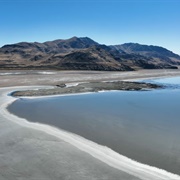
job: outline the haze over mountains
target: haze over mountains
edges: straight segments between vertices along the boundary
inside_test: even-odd
[[[177,68],[178,65],[180,65],[180,56],[162,47],[156,46],[151,46],[143,45],[135,43],[127,43],[120,45],[114,45],[110,46],[102,45],[87,37],[73,37],[66,40],[62,40],[48,41],[43,43],[33,42],[35,43],[22,42],[14,44],[8,45],[3,46],[0,50],[0,69],[48,69],[71,70],[114,70],[121,71],[143,69],[152,69],[173,68]]]

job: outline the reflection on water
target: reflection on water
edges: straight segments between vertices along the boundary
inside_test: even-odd
[[[180,89],[165,89],[160,90],[137,92],[138,91],[126,92],[122,91],[118,92],[110,92],[81,95],[76,95],[60,97],[33,99],[24,99],[18,100],[8,108],[11,112],[32,122],[40,122],[52,125],[80,135],[98,143],[107,146],[120,153],[138,161],[158,167],[162,168],[175,173],[180,174],[180,109]],[[180,82],[180,78],[173,78],[173,79],[153,80],[159,83],[166,83],[171,84],[171,80],[176,85]]]

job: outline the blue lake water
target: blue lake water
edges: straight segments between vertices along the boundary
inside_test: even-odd
[[[176,77],[174,78],[154,79],[146,81],[156,83],[165,84],[166,88],[161,90],[143,91],[124,91],[108,92],[79,95],[62,96],[58,97],[31,99],[21,98],[8,107],[8,110],[15,115],[25,118],[33,122],[39,122],[51,125],[77,134],[102,145],[108,146],[115,151],[128,157],[143,163],[158,167],[177,174],[180,174],[180,85],[180,77]]]

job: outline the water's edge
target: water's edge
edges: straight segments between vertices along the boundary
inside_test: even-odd
[[[16,99],[9,97],[8,96],[6,102],[2,105],[1,106],[1,111],[0,113],[4,116],[5,116],[10,120],[22,126],[42,131],[48,134],[52,135],[65,141],[73,145],[79,149],[86,152],[94,157],[115,168],[126,172],[135,176],[146,180],[147,179],[158,179],[156,180],[163,179],[180,179],[180,176],[174,174],[158,168],[149,166],[135,161],[130,159],[115,152],[110,149],[110,148],[99,145],[95,143],[84,138],[66,131],[55,128],[48,125],[41,124],[37,123],[33,123],[9,113],[7,110],[7,106],[13,103]],[[67,95],[62,95],[65,96]]]

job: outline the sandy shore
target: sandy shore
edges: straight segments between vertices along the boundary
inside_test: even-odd
[[[99,145],[74,134],[45,125],[36,123],[31,123],[23,119],[21,119],[7,112],[6,107],[8,104],[13,102],[15,98],[6,95],[12,91],[39,87],[18,87],[0,88],[0,100],[1,104],[0,109],[0,120],[1,130],[0,135],[1,139],[0,144],[0,180],[23,179],[31,179],[29,180],[40,179],[47,180],[51,179],[55,180],[60,179],[64,180],[69,179],[78,180],[109,179],[113,180],[115,179],[134,180],[138,179],[147,180],[159,180],[180,179],[180,176],[173,174],[157,168],[144,165],[122,156],[108,148]],[[45,83],[47,76],[36,79],[28,79],[27,75],[15,75],[17,80],[15,85],[53,85],[58,82],[63,82],[62,79],[57,81],[52,81],[54,77],[54,74],[49,74],[49,81]],[[1,80],[7,80],[0,85],[5,86],[14,86],[15,81],[12,83],[13,75],[2,75]],[[77,78],[76,73],[72,76],[79,81],[83,81],[88,79],[86,75],[81,74],[77,74],[78,78]],[[165,75],[167,76],[176,75],[180,75],[180,72],[172,70]],[[140,78],[143,76],[140,72],[138,77],[131,74],[127,78],[127,73],[125,79]],[[160,76],[159,72],[155,75],[153,71],[150,77],[158,77]],[[115,80],[115,74],[111,74],[109,80]],[[67,82],[76,82],[68,76]],[[105,80],[104,75],[100,73],[99,78]],[[124,73],[117,74],[123,78]],[[88,76],[96,77],[98,75],[92,74]],[[32,74],[30,76],[40,76]],[[146,76],[148,77],[147,71]],[[26,81],[21,81],[23,79]]]

